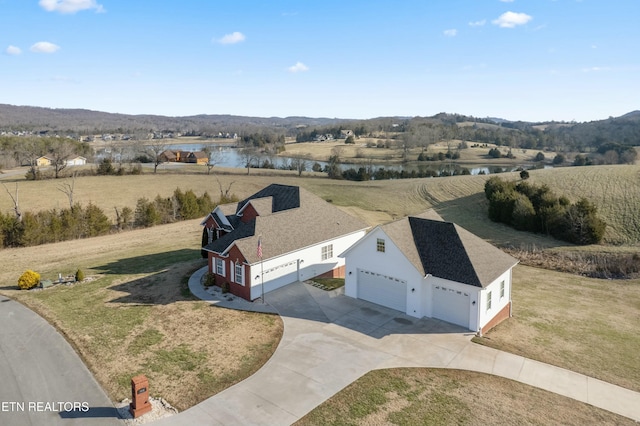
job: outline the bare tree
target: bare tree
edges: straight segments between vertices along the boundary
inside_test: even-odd
[[[207,155],[209,159],[207,165],[207,174],[209,175],[214,167],[225,159],[225,153],[218,149],[213,149],[209,146],[204,146],[203,150]]]
[[[151,161],[154,165],[154,175],[157,171],[158,166],[167,161],[166,156],[162,154],[167,150],[168,144],[160,139],[154,139],[151,143],[142,145],[142,153],[149,157]]]
[[[19,207],[19,189],[18,184],[16,181],[15,197],[13,196],[4,183],[2,183],[3,186],[10,197],[11,198],[14,205],[14,211],[18,222],[22,222],[22,215],[21,211]]]
[[[54,169],[56,179],[58,178],[61,171],[66,168],[68,164],[67,161],[75,152],[75,148],[73,142],[68,140],[54,140],[49,144],[48,151],[49,151],[48,156]]]
[[[235,181],[231,181],[227,187],[223,189],[223,186],[221,182],[216,175],[216,180],[218,184],[220,192],[220,203],[224,203],[230,200],[231,197],[230,194],[231,187]]]
[[[41,139],[30,137],[22,141],[18,144],[16,144],[16,148],[15,155],[17,160],[21,163],[27,163],[30,168],[29,171],[33,179],[38,179],[38,159],[43,156],[45,149],[44,143]]]
[[[291,159],[291,165],[293,169],[297,171],[298,175],[298,176],[302,176],[302,172],[306,171],[308,167],[307,160],[304,158],[297,157],[299,158],[295,158]]]
[[[57,189],[67,195],[69,203],[70,209],[74,208],[73,207],[74,190],[75,184],[76,172],[74,172],[71,178],[71,182],[65,182],[59,185]]]
[[[252,147],[246,147],[241,149],[239,153],[240,155],[240,160],[242,165],[247,168],[247,176],[250,172],[250,168],[256,164],[258,160],[258,153],[256,149]]]

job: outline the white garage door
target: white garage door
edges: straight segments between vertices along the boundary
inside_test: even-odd
[[[470,298],[469,293],[440,285],[435,285],[433,293],[433,317],[441,320],[468,328],[469,324]]]
[[[264,276],[265,292],[268,292],[292,283],[298,281],[297,259],[264,270]]]
[[[406,312],[406,281],[400,279],[369,271],[358,269],[358,298],[364,300],[404,312]]]

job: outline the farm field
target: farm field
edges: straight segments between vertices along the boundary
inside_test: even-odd
[[[374,138],[358,138],[354,144],[345,144],[343,140],[339,140],[320,142],[305,142],[286,145],[286,150],[279,155],[306,158],[312,160],[327,161],[330,156],[334,154],[334,148],[339,149],[341,161],[363,165],[370,161],[377,163],[399,164],[402,160],[402,149],[397,148],[367,147],[367,144],[376,144],[380,142],[384,144],[387,140]],[[460,150],[460,158],[454,163],[468,167],[475,165],[516,166],[520,164],[533,162],[535,155],[540,151],[534,150],[513,150],[516,159],[503,158],[499,159],[488,158],[488,151],[497,145],[491,144],[481,147],[472,147],[473,143],[468,142],[469,148]],[[449,144],[442,142],[430,145],[425,152],[431,155],[441,152],[446,153],[450,147],[453,152],[462,141],[453,139]],[[412,161],[416,162],[418,156],[423,150],[419,147],[415,147],[408,150],[408,158]],[[435,167],[442,163],[425,161],[418,164]],[[502,153],[507,154],[509,148],[501,147]],[[552,159],[555,154],[547,153],[548,160]],[[398,145],[399,141],[389,140],[390,143]],[[449,163],[449,159],[445,163]]]
[[[140,176],[91,176],[76,179],[74,200],[84,204],[91,202],[98,206],[111,218],[115,218],[115,208],[129,207],[134,209],[138,198],[170,197],[177,187],[183,190],[192,189],[198,196],[207,190],[214,200],[219,198],[221,186],[242,199],[271,183],[278,183],[301,186],[359,216],[370,224],[375,225],[434,207],[446,220],[453,221],[499,246],[533,245],[544,248],[567,245],[543,236],[515,231],[506,226],[492,223],[487,216],[487,204],[482,188],[488,176],[456,176],[452,177],[359,182],[334,180],[312,175],[297,176],[295,172],[274,170],[252,169],[248,176],[245,169],[215,169],[215,175],[208,175],[201,168],[199,173],[171,173],[163,171],[155,175],[148,172]],[[608,225],[604,242],[618,246],[630,246],[633,251],[640,245],[640,165],[572,167],[530,171],[530,182],[548,184],[556,193],[566,195],[574,202],[583,195],[593,202]],[[67,207],[67,196],[58,189],[63,181],[49,180],[33,182],[19,179],[20,205],[23,211]],[[14,208],[6,192],[0,195],[0,211],[9,212]],[[0,179],[12,193],[15,189],[14,178]],[[503,179],[518,180],[520,176],[516,172],[500,174]]]

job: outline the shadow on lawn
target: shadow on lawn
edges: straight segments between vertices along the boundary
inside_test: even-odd
[[[188,289],[187,280],[192,273],[203,266],[205,260],[201,258],[199,250],[183,249],[169,252],[134,257],[120,260],[99,267],[93,268],[105,274],[129,275],[134,274],[150,274],[143,277],[132,279],[110,287],[114,291],[127,294],[108,301],[109,304],[145,305],[164,305],[178,301],[195,300]]]
[[[504,224],[493,222],[488,218],[488,202],[483,192],[442,202],[438,201],[427,193],[422,196],[432,203],[434,210],[447,221],[452,222],[464,228],[479,237],[499,247],[526,247],[549,248],[567,246],[566,242],[556,240],[544,234],[539,234],[517,230]]]
[[[110,263],[92,268],[95,271],[105,274],[130,274],[151,273],[161,271],[177,263],[193,260],[201,259],[200,253],[200,249],[182,249],[173,251],[133,257],[121,259]]]

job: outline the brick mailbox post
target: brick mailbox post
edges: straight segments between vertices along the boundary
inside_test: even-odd
[[[152,407],[149,401],[149,382],[145,375],[139,375],[131,378],[132,398],[129,409],[130,412],[135,419],[152,410]]]

